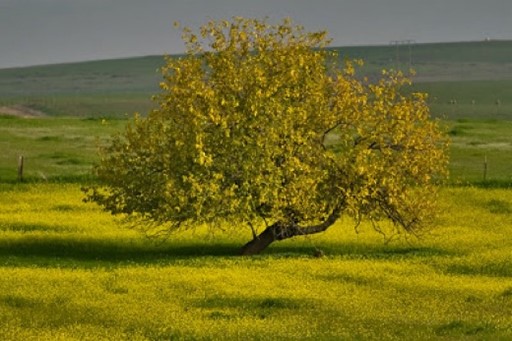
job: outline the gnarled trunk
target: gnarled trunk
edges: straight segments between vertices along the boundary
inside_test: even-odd
[[[317,225],[302,227],[296,224],[291,223],[277,222],[267,227],[264,231],[242,247],[240,251],[240,255],[246,256],[258,254],[268,247],[272,242],[291,238],[297,236],[314,234],[322,232],[326,230],[337,221],[342,210],[337,207],[325,221]]]

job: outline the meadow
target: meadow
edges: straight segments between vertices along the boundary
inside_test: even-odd
[[[451,138],[450,180],[440,191],[440,213],[432,230],[420,237],[403,238],[388,243],[365,222],[356,233],[353,220],[344,218],[323,234],[276,243],[258,257],[236,257],[239,248],[252,237],[249,229],[227,226],[226,232],[213,233],[205,228],[173,235],[167,240],[150,240],[93,204],[82,202],[81,186],[95,181],[90,174],[98,145],[105,143],[110,135],[122,130],[134,111],[147,112],[152,106],[150,96],[158,92],[160,56],[0,70],[0,335],[2,340],[293,340],[512,340],[512,170],[512,42],[494,42],[414,45],[410,46],[352,47],[340,49],[348,56],[367,60],[361,72],[371,79],[382,68],[416,69],[415,84],[409,91],[427,91],[432,112]],[[18,156],[25,156],[23,182],[17,179]],[[325,256],[314,257],[319,249]]]
[[[4,115],[0,115],[0,163],[0,182],[17,182],[17,164],[19,156],[24,156],[24,169],[23,176],[24,180],[29,182],[40,181],[81,181],[90,177],[91,166],[97,157],[97,148],[115,132],[120,130],[126,125],[126,120],[70,117],[53,118],[49,117],[23,118]]]
[[[25,160],[24,171],[24,179],[29,182],[48,181],[90,181],[90,169],[97,157],[97,147],[106,142],[111,135],[122,130],[129,118],[107,117],[73,117],[51,116],[26,118],[2,115],[0,110],[0,182],[17,182],[17,158],[23,154]],[[443,128],[451,138],[450,157],[450,184],[469,184],[496,187],[502,187],[512,185],[512,174],[510,166],[512,162],[512,120],[493,117],[488,119],[460,119],[442,121]],[[484,165],[487,161],[487,167],[484,179]],[[505,114],[512,117],[512,109]]]
[[[265,340],[307,339],[312,340],[391,340],[395,339],[422,340],[504,340],[512,338],[512,242],[512,192],[502,189],[448,188],[442,189],[438,226],[420,239],[384,244],[381,236],[373,232],[370,226],[364,225],[355,234],[353,222],[346,218],[322,235],[278,243],[262,256],[240,258],[235,255],[238,248],[250,238],[250,231],[233,229],[222,235],[201,231],[178,234],[165,242],[148,239],[129,229],[94,205],[82,203],[79,184],[5,184],[0,187],[0,334],[3,340],[38,339],[67,340],[129,339],[134,340],[226,339]],[[320,259],[313,256],[315,249],[321,249],[326,255]]]

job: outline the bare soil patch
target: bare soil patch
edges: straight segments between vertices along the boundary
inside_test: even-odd
[[[47,115],[43,112],[23,105],[15,105],[13,106],[4,106],[0,107],[0,115],[5,115],[18,117],[25,118],[32,118],[43,117]]]

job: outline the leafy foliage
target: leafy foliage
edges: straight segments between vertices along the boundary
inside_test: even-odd
[[[168,58],[163,71],[162,93],[155,97],[160,106],[144,118],[138,117],[101,152],[102,158],[95,171],[104,185],[89,189],[87,197],[114,213],[121,213],[150,222],[151,232],[156,233],[204,224],[215,225],[228,221],[235,226],[249,226],[254,230],[279,224],[292,233],[280,239],[324,230],[345,213],[359,219],[366,217],[376,222],[386,217],[408,232],[415,232],[432,213],[436,181],[444,177],[447,160],[445,152],[446,140],[435,122],[430,120],[424,94],[401,95],[400,90],[410,82],[399,72],[384,72],[381,81],[373,83],[357,78],[355,72],[358,61],[348,61],[339,66],[337,54],[327,49],[328,40],[325,32],[310,33],[286,20],[276,26],[260,20],[235,18],[231,21],[209,22],[197,34],[186,28],[182,33],[189,53],[180,59]]]

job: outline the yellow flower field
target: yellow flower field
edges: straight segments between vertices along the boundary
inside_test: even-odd
[[[355,234],[353,222],[346,219],[321,235],[274,244],[262,256],[248,257],[235,256],[239,247],[251,238],[250,230],[229,229],[223,234],[212,235],[207,231],[189,231],[173,236],[167,241],[155,241],[125,227],[117,220],[93,205],[83,203],[79,186],[72,184],[2,184],[0,191],[0,339],[5,340],[289,340],[295,339],[324,340],[512,340],[512,191],[499,189],[445,188],[441,191],[441,213],[436,228],[422,238],[396,241],[385,244],[382,236],[363,223]],[[324,251],[324,257],[313,257],[316,249]]]

